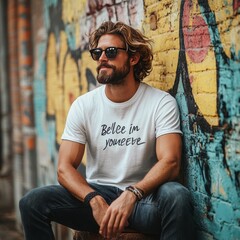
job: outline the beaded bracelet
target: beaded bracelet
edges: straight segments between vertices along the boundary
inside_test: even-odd
[[[139,201],[144,197],[144,191],[136,187],[132,186],[127,186],[125,190],[132,192],[137,198],[138,202]]]

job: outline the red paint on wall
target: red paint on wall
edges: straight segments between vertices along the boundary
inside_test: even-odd
[[[207,24],[206,23],[202,17],[198,15],[192,16],[191,15],[192,4],[189,0],[187,1],[186,1],[184,5],[183,22],[183,27],[184,41],[186,53],[193,62],[198,63],[202,62],[205,58],[208,52],[210,44],[210,37]]]
[[[8,0],[7,9],[7,23],[8,53],[9,53],[8,58],[8,72],[10,87],[11,110],[12,118],[12,142],[13,156],[19,156],[23,154],[23,145],[22,138],[23,140],[21,117],[21,97],[19,81],[18,60],[18,45],[16,44],[18,36],[17,35],[17,18],[18,20],[17,4],[15,0]]]
[[[238,12],[237,11],[240,6],[240,0],[233,0],[233,8],[234,12]]]
[[[71,92],[67,95],[69,95],[69,102],[72,104],[73,103],[75,99],[75,95]]]

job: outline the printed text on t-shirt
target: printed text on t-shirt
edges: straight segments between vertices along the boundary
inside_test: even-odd
[[[120,125],[115,122],[110,125],[106,125],[106,124],[101,125],[101,134],[102,136],[113,135],[119,135],[128,134],[130,135],[140,130],[139,126],[138,126],[131,124],[128,129],[126,126]],[[141,137],[124,137],[120,138],[109,138],[105,140],[105,147],[102,149],[104,150],[108,148],[106,147],[119,146],[139,145],[146,143],[141,141]]]

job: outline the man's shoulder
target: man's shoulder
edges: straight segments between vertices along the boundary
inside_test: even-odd
[[[93,98],[100,96],[100,94],[102,90],[103,86],[100,86],[94,89],[79,96],[75,101],[88,101]]]
[[[145,88],[145,92],[152,98],[156,97],[157,98],[160,100],[160,99],[167,98],[173,98],[169,93],[156,87],[150,85],[146,83],[143,83],[143,87]]]

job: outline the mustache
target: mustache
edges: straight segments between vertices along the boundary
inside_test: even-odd
[[[105,67],[114,69],[115,67],[111,65],[106,63],[104,63],[100,64],[97,68],[97,71],[99,71],[101,67]]]

